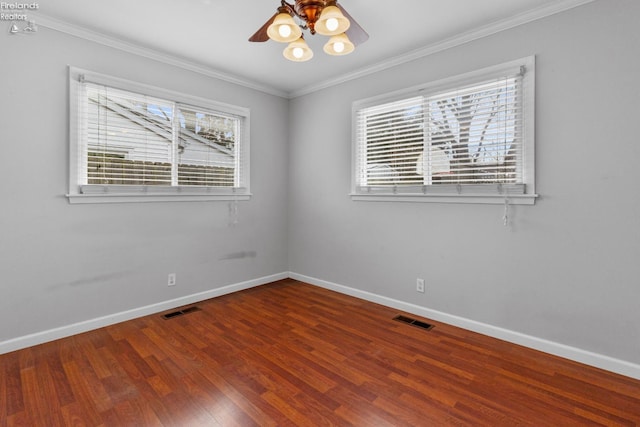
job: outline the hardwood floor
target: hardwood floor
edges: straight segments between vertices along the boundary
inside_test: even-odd
[[[627,378],[426,319],[436,327],[428,331],[393,319],[398,311],[289,279],[198,303],[199,310],[165,320],[158,314],[0,356],[0,426],[317,426],[328,425],[347,426],[511,426],[640,425],[640,381]]]

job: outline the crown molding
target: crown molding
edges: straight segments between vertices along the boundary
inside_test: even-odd
[[[64,22],[53,18],[39,12],[29,12],[35,19],[37,25],[120,50],[217,79],[262,92],[284,98],[292,99],[372,74],[470,42],[574,8],[596,0],[559,0],[521,14],[489,24],[436,43],[399,55],[373,65],[361,68],[353,72],[344,74],[337,78],[325,80],[298,90],[289,92],[216,70],[210,67],[153,49],[145,47],[82,27]]]
[[[362,68],[334,79],[326,80],[289,93],[290,99],[305,95],[372,74],[461,45],[522,25],[583,5],[595,0],[561,0],[537,8],[475,29],[427,46],[405,53],[367,67]]]
[[[48,16],[39,12],[30,12],[29,15],[34,18],[36,24],[40,27],[44,27],[76,37],[140,56],[210,77],[273,95],[285,98],[289,98],[289,93],[269,86],[260,84],[250,80],[240,78],[191,61],[150,48],[145,47],[111,36],[106,35],[83,27],[67,23]]]

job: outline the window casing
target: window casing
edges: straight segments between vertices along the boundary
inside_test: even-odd
[[[69,200],[74,203],[187,200],[241,200],[249,198],[249,109],[228,105],[70,67],[70,160]]]
[[[531,57],[479,71],[381,96],[355,102],[353,106],[353,165],[352,198],[356,200],[434,201],[447,202],[496,203],[533,204],[535,200],[534,131],[534,58]]]

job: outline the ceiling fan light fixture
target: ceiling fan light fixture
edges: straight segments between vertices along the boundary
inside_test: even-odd
[[[269,38],[277,42],[288,43],[299,39],[302,34],[301,28],[296,24],[291,15],[287,13],[280,13],[275,18],[272,24],[268,27],[267,32]]]
[[[331,37],[327,43],[325,44],[323,49],[326,54],[338,56],[349,54],[355,50],[355,46],[349,39],[346,34],[342,33]]]
[[[283,51],[284,58],[296,62],[302,62],[310,60],[314,55],[304,39],[304,31],[306,30],[312,35],[318,34],[330,37],[329,41],[324,45],[323,49],[326,54],[339,56],[349,54],[355,50],[355,45],[365,42],[369,37],[367,33],[336,0],[296,0],[292,2],[285,0],[280,0],[281,4],[276,13],[266,22],[249,38],[249,42],[265,42],[269,40],[290,43]],[[345,35],[348,29],[349,36]]]
[[[286,59],[296,62],[303,62],[309,60],[313,57],[313,51],[309,47],[304,39],[301,37],[296,40],[292,42],[284,49],[283,54]]]
[[[342,13],[338,7],[334,5],[330,5],[323,9],[320,16],[315,24],[315,31],[321,35],[332,36],[344,33],[350,26],[350,22]]]

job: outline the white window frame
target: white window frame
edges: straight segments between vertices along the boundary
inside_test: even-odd
[[[447,203],[518,204],[534,204],[537,197],[535,186],[535,105],[535,57],[531,56],[498,65],[452,77],[357,101],[352,104],[352,172],[351,199],[355,201],[431,202]],[[368,108],[416,97],[424,97],[481,83],[491,79],[500,78],[519,71],[523,71],[522,82],[522,167],[523,185],[477,184],[459,185],[437,184],[439,185],[388,186],[384,188],[372,186],[359,187],[359,176],[362,172],[362,168],[359,143],[364,140],[358,128],[358,112]]]
[[[249,143],[250,139],[250,109],[218,102],[95,72],[69,66],[69,151],[70,155],[68,192],[67,196],[70,203],[110,203],[174,201],[249,200],[251,196],[250,187]],[[82,180],[86,175],[86,160],[83,112],[84,108],[83,85],[85,81],[113,88],[163,99],[200,109],[231,115],[240,118],[240,128],[239,153],[237,157],[235,173],[239,178],[235,187],[192,186],[112,185],[83,184]]]

